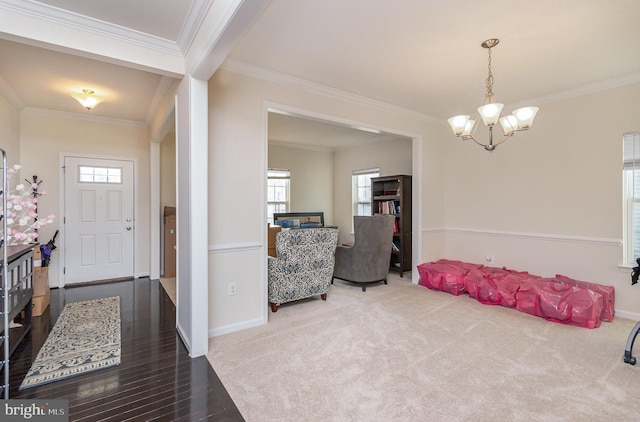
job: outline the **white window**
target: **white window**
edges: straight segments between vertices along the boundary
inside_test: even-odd
[[[268,222],[273,224],[273,213],[284,213],[288,212],[289,206],[290,176],[290,171],[281,169],[268,169],[268,181],[267,185],[268,193]]]
[[[379,169],[367,169],[365,170],[356,170],[352,172],[352,186],[353,208],[353,216],[372,215],[371,209],[372,199],[371,178],[379,177]]]
[[[623,134],[623,223],[624,231],[623,236],[624,264],[635,266],[637,258],[640,258],[640,132],[633,132]]]
[[[122,168],[85,166],[78,166],[78,181],[82,183],[99,183],[122,184]]]

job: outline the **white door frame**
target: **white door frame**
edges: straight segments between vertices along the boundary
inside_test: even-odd
[[[66,157],[73,157],[87,159],[98,159],[128,161],[133,162],[133,213],[134,223],[138,224],[138,160],[134,157],[112,156],[61,152],[59,155],[59,215],[62,222],[59,231],[59,243],[58,247],[60,262],[58,269],[58,284],[49,287],[65,287],[65,279],[64,275],[66,243],[64,223],[66,217],[65,212],[65,182],[64,165]],[[138,277],[139,273],[138,256],[138,234],[139,230],[134,230],[133,248],[134,254],[134,277]]]

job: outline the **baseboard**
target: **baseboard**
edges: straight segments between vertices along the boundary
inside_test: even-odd
[[[619,317],[636,321],[640,321],[640,314],[636,313],[629,312],[621,310],[616,310],[615,313],[615,318]]]
[[[259,326],[264,325],[268,322],[262,318],[258,318],[256,319],[228,325],[216,328],[209,330],[209,338],[218,336],[242,330]]]
[[[176,329],[188,352],[190,356],[191,354],[191,344],[188,340],[188,336],[186,336],[184,330],[181,326],[179,322],[178,322],[176,326]]]

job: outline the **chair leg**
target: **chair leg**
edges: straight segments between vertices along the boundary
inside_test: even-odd
[[[277,312],[278,307],[279,305],[274,303],[270,303],[270,306],[273,313]]]
[[[362,291],[365,292],[366,292],[366,285],[363,284],[362,287]]]
[[[326,292],[325,294],[321,294],[321,298],[324,302],[325,300],[326,302],[327,296]]]
[[[386,277],[383,281],[386,286],[388,283]]]

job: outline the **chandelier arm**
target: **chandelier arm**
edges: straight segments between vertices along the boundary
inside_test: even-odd
[[[470,135],[466,137],[462,139],[470,139],[480,146],[488,150],[492,150],[496,147],[504,142],[514,134],[509,135],[503,134],[497,142],[493,142],[489,144],[486,144],[479,141],[473,136],[475,135]]]

